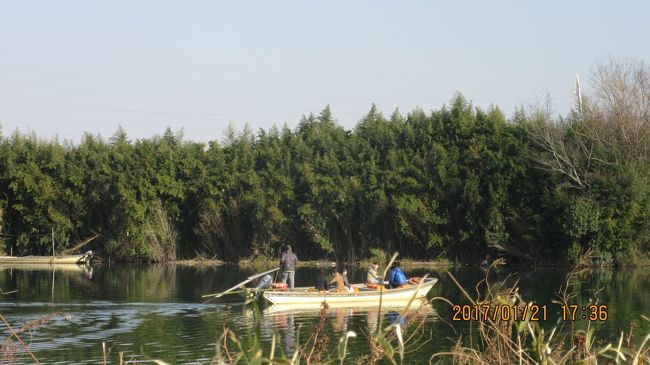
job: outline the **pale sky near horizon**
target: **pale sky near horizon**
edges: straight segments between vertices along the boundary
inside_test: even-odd
[[[588,92],[590,69],[609,57],[621,60],[632,58],[650,63],[650,1],[484,1],[462,2],[404,1],[227,1],[62,1],[6,1],[0,8],[0,125],[5,136],[17,129],[34,131],[40,137],[78,142],[85,131],[108,139],[121,124],[132,140],[162,134],[168,125],[175,130],[183,128],[186,139],[197,141],[221,140],[229,123],[240,131],[247,121],[253,131],[286,124],[294,129],[302,115],[322,110],[328,103],[339,124],[351,130],[374,103],[387,116],[397,108],[404,114],[418,106],[426,111],[440,109],[457,91],[483,109],[494,103],[509,116],[517,105],[540,102],[548,93],[556,113],[565,114],[570,110],[575,73],[580,75],[583,87]]]

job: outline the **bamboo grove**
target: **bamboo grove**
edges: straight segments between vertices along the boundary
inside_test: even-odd
[[[351,131],[338,126],[328,106],[320,114],[304,116],[295,129],[287,127],[256,131],[227,129],[224,137],[206,144],[183,140],[182,135],[169,129],[161,136],[131,141],[121,127],[109,140],[87,133],[78,144],[40,139],[34,135],[0,130],[0,250],[16,255],[52,253],[52,229],[57,251],[62,251],[85,238],[101,234],[89,247],[112,260],[164,261],[201,256],[236,261],[244,257],[275,256],[282,245],[292,243],[301,259],[355,260],[369,257],[372,250],[395,251],[416,259],[444,258],[451,261],[476,262],[487,256],[504,255],[516,260],[553,263],[570,261],[589,248],[598,251],[603,263],[631,263],[650,254],[650,141],[650,72],[644,62],[610,62],[595,69],[593,92],[576,111],[565,117],[554,117],[547,107],[521,108],[508,120],[497,106],[481,111],[459,94],[447,105],[429,112],[417,109],[403,116],[397,110],[387,118],[373,106]]]

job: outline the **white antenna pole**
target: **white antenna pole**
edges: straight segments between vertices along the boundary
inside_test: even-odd
[[[574,110],[575,110],[581,114],[582,114],[582,98],[580,85],[579,76],[577,72],[576,71],[575,85],[573,102],[573,106]]]

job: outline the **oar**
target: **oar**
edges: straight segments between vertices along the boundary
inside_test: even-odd
[[[248,283],[259,277],[263,276],[271,272],[273,272],[278,270],[281,268],[276,268],[265,272],[251,276],[250,276],[245,280],[232,287],[221,293],[203,295],[202,298],[209,298],[216,299],[234,290],[235,290]]]
[[[236,290],[225,293],[220,293],[223,295],[227,295],[242,294],[247,292],[244,290]],[[250,291],[255,291],[254,287],[253,289],[250,289]],[[205,297],[209,295],[205,295],[201,297]],[[215,294],[210,294],[213,295],[217,295]]]
[[[232,291],[237,289],[246,284],[250,282],[255,279],[248,279],[232,287],[221,293],[202,295],[202,298],[208,298],[212,297],[212,299],[216,299]]]

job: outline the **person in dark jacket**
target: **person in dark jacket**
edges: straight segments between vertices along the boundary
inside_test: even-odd
[[[400,262],[396,261],[388,276],[389,285],[389,289],[398,288],[406,284],[408,280],[405,275],[400,266]]]
[[[320,291],[324,291],[328,290],[328,284],[325,272],[325,269],[321,268],[315,280],[315,289],[316,289]]]
[[[294,284],[295,272],[296,266],[298,259],[295,253],[293,253],[291,246],[287,245],[285,250],[286,251],[282,253],[280,261],[280,267],[282,271],[281,282],[286,284],[288,280],[288,286],[290,290],[294,288]]]

